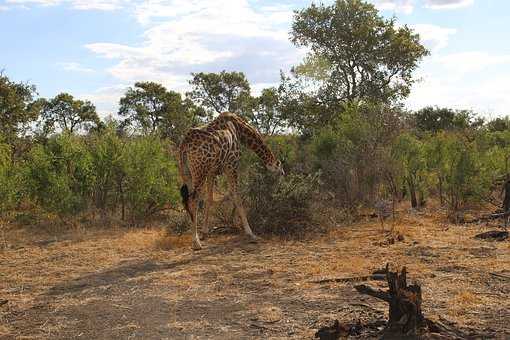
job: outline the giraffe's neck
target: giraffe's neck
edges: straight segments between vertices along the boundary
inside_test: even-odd
[[[241,143],[251,150],[262,160],[265,165],[269,165],[273,163],[275,159],[275,157],[272,152],[269,148],[265,143],[260,133],[254,128],[247,123],[241,118],[236,115],[232,114],[224,114],[223,118],[232,123],[236,129],[236,133],[240,139]]]

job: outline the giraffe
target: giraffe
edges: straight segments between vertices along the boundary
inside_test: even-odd
[[[263,162],[268,170],[283,175],[284,173],[281,163],[274,155],[264,142],[260,133],[236,114],[224,112],[208,124],[204,126],[190,129],[182,140],[179,149],[179,170],[183,183],[180,191],[184,206],[192,221],[192,248],[199,251],[202,247],[198,234],[198,200],[205,193],[204,221],[202,225],[202,233],[206,236],[208,232],[209,214],[213,197],[214,181],[217,176],[224,174],[225,176],[245,233],[252,242],[256,242],[258,238],[252,231],[247,219],[238,190],[238,169],[242,144],[252,150]]]

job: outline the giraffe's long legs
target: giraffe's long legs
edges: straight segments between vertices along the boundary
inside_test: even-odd
[[[238,192],[237,183],[237,178],[236,174],[228,173],[226,174],[230,189],[234,202],[237,211],[241,219],[243,226],[245,234],[250,237],[251,240],[255,241],[259,238],[254,235],[248,222],[244,208],[242,204],[242,201]]]
[[[198,205],[196,200],[194,198],[195,202],[192,205],[191,209],[192,219],[192,249],[194,250],[198,250],[202,249],[202,247],[198,234],[197,226],[198,222],[197,223],[198,217]]]
[[[214,178],[212,177],[206,181],[206,194],[207,196],[205,202],[205,216],[204,221],[202,227],[203,237],[206,237],[209,231],[209,224],[210,208],[212,204],[213,198]]]
[[[197,176],[193,178],[193,190],[192,197],[190,197],[190,209],[192,216],[191,215],[192,223],[192,249],[197,250],[203,249],[202,247],[198,233],[198,207],[199,207],[198,203],[200,199],[203,185],[205,180],[204,176]]]

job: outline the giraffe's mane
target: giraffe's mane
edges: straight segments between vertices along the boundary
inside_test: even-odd
[[[222,125],[221,122],[226,121],[232,123],[238,132],[242,144],[249,148],[257,154],[264,162],[268,162],[272,161],[276,158],[265,142],[262,136],[257,129],[252,126],[241,117],[235,113],[224,112],[219,115],[211,124],[217,125]]]

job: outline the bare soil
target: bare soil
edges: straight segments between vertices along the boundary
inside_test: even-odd
[[[375,220],[334,228],[329,232],[299,242],[271,238],[252,245],[238,235],[212,235],[205,241],[206,249],[197,252],[191,251],[189,236],[176,237],[168,236],[157,228],[140,230],[79,230],[52,232],[15,227],[4,230],[4,237],[0,237],[0,300],[8,300],[0,309],[0,339],[312,339],[317,329],[338,319],[343,323],[360,323],[363,329],[357,338],[376,338],[384,326],[387,315],[387,305],[370,297],[359,295],[353,288],[358,282],[313,283],[319,279],[365,276],[389,263],[407,265],[410,281],[419,281],[423,290],[423,312],[429,318],[439,320],[463,331],[467,337],[510,339],[510,278],[510,245],[510,241],[492,242],[473,238],[476,234],[494,229],[496,225],[453,225],[446,222],[439,212],[413,213],[401,213],[393,232],[388,232],[392,222],[387,223],[385,232]],[[384,282],[375,281],[368,284],[384,288]]]

